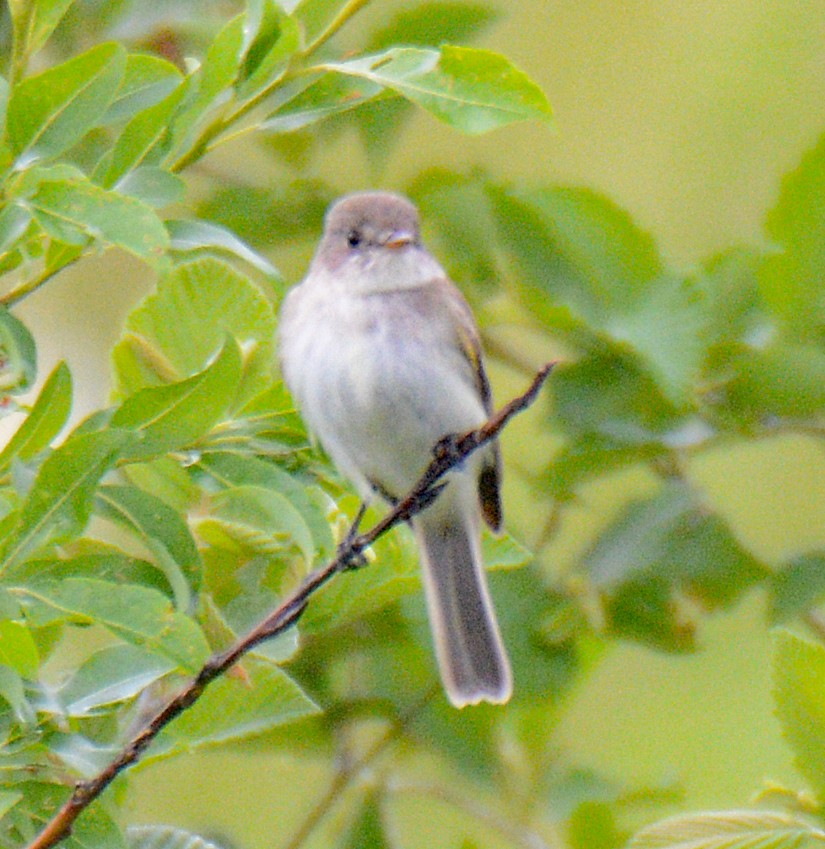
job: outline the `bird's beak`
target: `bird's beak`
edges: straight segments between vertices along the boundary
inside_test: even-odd
[[[398,230],[389,233],[383,241],[384,246],[393,249],[397,249],[414,242],[415,238],[413,234],[407,231]]]

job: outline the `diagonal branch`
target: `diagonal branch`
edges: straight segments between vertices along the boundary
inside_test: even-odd
[[[532,404],[554,365],[548,363],[536,374],[527,390],[504,406],[478,429],[442,440],[434,449],[434,458],[416,486],[367,532],[349,534],[333,560],[309,574],[297,589],[258,625],[228,648],[211,656],[199,673],[152,718],[142,730],[129,740],[116,758],[94,778],[77,783],[70,797],[29,845],[28,849],[48,849],[67,837],[75,820],[92,802],[98,798],[118,775],[135,763],[163,728],[198,700],[208,685],[230,668],[256,645],[287,630],[297,622],[313,595],[335,575],[362,562],[362,552],[392,528],[408,520],[429,505],[442,488],[441,479],[481,446],[494,439],[512,417]]]

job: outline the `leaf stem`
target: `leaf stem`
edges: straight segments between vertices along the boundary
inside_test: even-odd
[[[81,258],[78,256],[56,267],[44,269],[40,274],[29,280],[2,296],[0,296],[0,305],[8,308],[15,305],[30,295],[44,285],[59,273],[77,262]]]

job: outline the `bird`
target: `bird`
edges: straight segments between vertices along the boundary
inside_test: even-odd
[[[283,378],[308,426],[343,476],[351,481],[367,504],[377,497],[393,505],[415,485],[432,459],[435,446],[447,437],[481,426],[492,412],[491,388],[484,367],[479,331],[467,301],[422,242],[418,209],[404,195],[387,192],[361,192],[343,196],[326,211],[323,233],[304,279],[287,293],[279,314],[280,359]],[[448,699],[456,708],[486,702],[502,705],[512,696],[512,673],[489,592],[481,554],[481,520],[496,532],[502,525],[500,450],[492,441],[449,472],[439,495],[410,521],[419,554],[429,618],[441,680]]]

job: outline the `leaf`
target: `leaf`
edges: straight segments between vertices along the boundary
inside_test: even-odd
[[[760,350],[746,351],[734,361],[735,373],[725,388],[726,408],[742,420],[761,421],[767,416],[798,417],[811,416],[825,409],[825,352],[818,346],[779,339]]]
[[[107,124],[132,118],[136,113],[143,112],[169,96],[180,84],[183,78],[179,69],[172,63],[158,56],[143,54],[128,54],[123,77],[114,97],[103,119]]]
[[[105,113],[120,83],[125,68],[125,51],[119,44],[110,43],[100,45],[62,64],[20,82],[14,89],[8,106],[7,123],[8,138],[13,152],[21,159],[25,156],[25,161],[55,157],[72,147],[86,135]]]
[[[26,694],[21,675],[14,669],[8,666],[0,665],[0,698],[6,702],[14,713],[18,722],[24,725],[33,725],[36,720],[36,714],[26,698]]]
[[[47,233],[57,240],[77,244],[88,238],[119,247],[143,260],[155,268],[162,268],[167,261],[168,236],[162,223],[153,210],[142,202],[114,191],[104,189],[86,180],[43,182],[34,195],[25,202]]]
[[[27,49],[30,56],[36,53],[47,41],[72,4],[74,0],[39,0],[34,6],[34,13],[28,36]]]
[[[133,447],[132,459],[147,458],[160,455],[189,446],[209,432],[225,415],[236,394],[241,370],[240,353],[234,339],[227,339],[218,355],[207,368],[192,377],[176,383],[147,387],[126,398],[111,420],[111,426],[137,432],[140,438]]]
[[[129,849],[227,849],[226,845],[207,840],[200,836],[184,830],[170,826],[156,825],[127,826],[126,833],[126,838]]]
[[[825,276],[825,210],[821,200],[825,192],[825,136],[822,136],[814,148],[804,156],[799,167],[784,177],[778,204],[768,215],[766,225],[768,235],[779,245],[779,250],[765,259],[758,276],[761,294],[774,313],[782,318],[793,331],[791,337],[801,341],[820,331],[825,323],[825,300],[823,296],[822,281]]]
[[[785,622],[817,606],[825,596],[825,553],[818,551],[802,554],[792,558],[780,571],[776,572],[772,579],[771,616],[773,622]]]
[[[269,277],[280,280],[280,275],[276,268],[263,256],[251,248],[232,232],[219,225],[207,221],[191,220],[167,220],[166,225],[169,235],[171,249],[180,252],[189,252],[203,250],[215,250],[228,253],[245,261]]]
[[[172,120],[187,92],[187,83],[184,81],[171,91],[166,97],[149,107],[138,112],[128,123],[118,138],[111,152],[111,159],[105,172],[104,184],[111,187],[131,171],[141,165],[157,165],[162,157],[171,132]]]
[[[551,109],[541,89],[504,57],[486,50],[445,45],[439,50],[420,48],[393,48],[379,54],[339,63],[327,63],[321,67],[363,79],[394,91],[428,111],[440,120],[468,134],[479,134],[522,120],[537,119],[547,121],[551,116]]]
[[[310,548],[315,557],[322,558],[332,553],[334,549],[334,542],[329,524],[324,513],[315,501],[308,496],[306,486],[277,466],[254,457],[239,456],[226,453],[209,453],[202,458],[199,465],[213,480],[228,488],[250,485],[278,493],[288,500],[291,506],[298,512],[311,535],[312,543]],[[300,532],[303,536],[303,527]]]
[[[116,430],[73,434],[44,461],[22,506],[17,523],[3,546],[0,575],[29,557],[38,549],[71,539],[82,531],[90,516],[94,494],[100,479],[114,464],[123,451],[133,440],[132,434]]]
[[[15,394],[27,390],[36,378],[36,347],[34,339],[27,327],[18,319],[10,313],[5,306],[0,305],[0,395],[7,393]]]
[[[189,608],[192,590],[196,593],[201,589],[203,565],[198,550],[187,523],[178,512],[154,495],[131,486],[109,486],[100,487],[96,499],[97,512],[102,516],[124,527],[142,541],[155,557],[158,567],[163,571],[174,590],[178,608],[185,610]]]
[[[786,631],[778,631],[774,640],[773,675],[777,714],[782,726],[783,734],[795,756],[795,762],[800,771],[812,784],[819,795],[825,791],[825,694],[825,647],[802,639]]]
[[[173,662],[133,645],[117,645],[104,648],[92,654],[60,688],[57,696],[67,716],[80,717],[93,713],[102,707],[128,700],[136,696],[151,684],[177,668]]]
[[[602,534],[585,557],[584,565],[595,586],[606,595],[613,628],[617,633],[672,650],[682,650],[693,645],[692,624],[680,615],[674,603],[675,592],[687,593],[709,608],[730,605],[748,588],[770,575],[768,568],[742,548],[722,520],[704,509],[687,486],[673,483],[665,486],[653,496],[630,503]]]
[[[267,385],[271,373],[276,322],[272,306],[248,278],[221,261],[206,258],[182,265],[160,282],[156,291],[145,299],[127,318],[124,337],[114,349],[115,390],[121,397],[145,386],[181,379],[201,370],[228,334],[236,339],[244,353],[243,374],[238,382],[238,403],[247,400]]]
[[[343,75],[336,73],[327,73],[315,81],[297,80],[291,88],[284,88],[281,92],[281,102],[260,126],[260,130],[276,133],[287,133],[302,129],[326,118],[352,110],[375,98],[384,97],[396,97],[385,92],[381,85],[363,78]]]
[[[126,174],[115,186],[115,190],[121,194],[134,198],[154,208],[162,208],[183,201],[186,185],[183,179],[174,174],[155,166],[141,166]]]
[[[238,677],[222,676],[214,681],[195,705],[177,718],[164,733],[164,738],[171,742],[175,751],[189,751],[207,745],[221,744],[255,737],[281,725],[318,712],[318,707],[285,672],[268,662],[247,657],[243,664],[248,680],[244,681]]]
[[[632,311],[650,283],[662,273],[662,264],[652,238],[637,228],[628,214],[605,197],[587,189],[544,186],[532,190],[520,191],[488,185],[487,189],[502,246],[514,259],[520,272],[518,293],[527,308],[546,326],[566,329],[583,323],[593,333],[604,330],[610,315]]]
[[[300,24],[303,34],[302,40],[304,49],[312,46],[324,32],[352,6],[358,4],[352,0],[279,0],[285,11],[293,16]]]
[[[0,621],[0,664],[15,670],[21,677],[34,680],[37,675],[40,663],[39,652],[28,628],[22,623],[8,620]]]
[[[210,499],[210,507],[208,516],[196,520],[195,526],[198,536],[212,545],[232,551],[241,551],[267,555],[276,555],[294,546],[302,553],[307,568],[313,563],[315,547],[310,530],[303,517],[288,499],[279,492],[252,485],[241,485],[219,492]]]
[[[629,849],[805,849],[825,842],[825,833],[797,817],[775,812],[747,811],[730,811],[682,815],[670,818],[643,829],[633,837],[629,844]]]
[[[0,472],[6,471],[14,457],[25,461],[31,459],[50,444],[51,440],[56,437],[66,422],[71,408],[72,394],[72,385],[71,374],[64,362],[60,362],[47,379],[27,417],[0,453]]]
[[[69,577],[58,582],[37,580],[15,588],[15,593],[30,609],[30,616],[39,624],[62,621],[101,625],[125,641],[153,653],[170,659],[187,672],[197,672],[209,656],[209,649],[202,632],[195,622],[184,614],[175,610],[167,598],[158,591],[142,586],[119,584],[94,579]]]
[[[271,85],[286,68],[288,60],[300,47],[300,32],[296,20],[288,16],[271,0],[264,0],[261,21],[253,40],[243,52],[245,57],[241,75],[242,79],[238,86],[238,99],[243,101]],[[246,19],[248,28],[254,4],[249,3]]]

